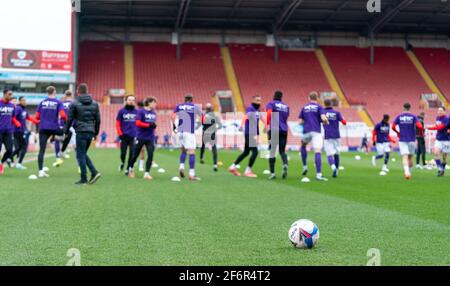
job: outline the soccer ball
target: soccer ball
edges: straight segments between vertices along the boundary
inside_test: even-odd
[[[317,243],[319,239],[319,230],[317,226],[311,221],[306,219],[300,219],[292,224],[289,230],[288,236],[290,240],[294,247],[299,248],[305,248],[310,249],[314,247]]]

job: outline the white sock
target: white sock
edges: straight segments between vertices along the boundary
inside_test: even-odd
[[[245,173],[249,173],[253,170],[249,167],[247,167],[245,171]]]
[[[190,169],[189,172],[189,176],[194,177],[195,177],[195,169]]]
[[[144,164],[144,160],[140,160],[139,163],[139,168],[143,168]]]
[[[336,165],[334,164],[330,166],[332,167],[331,168],[333,171],[336,170]]]
[[[322,173],[317,173],[317,177],[322,177]]]
[[[235,169],[236,167],[237,166],[233,163],[230,167],[231,169]]]
[[[405,175],[410,175],[410,169],[408,165],[405,165],[403,166]]]
[[[179,164],[179,169],[182,170],[186,169],[185,168],[184,164],[182,163]]]

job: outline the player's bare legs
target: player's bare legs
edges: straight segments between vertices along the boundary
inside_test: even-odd
[[[402,158],[403,163],[405,178],[406,179],[411,179],[411,171],[410,171],[413,165],[412,155],[403,155],[403,160]]]
[[[307,165],[307,152],[306,148],[307,144],[306,142],[302,142],[301,150],[300,150],[302,162],[303,164],[303,170],[302,175],[305,176],[306,176],[308,170]]]
[[[195,154],[195,149],[188,149],[187,151],[187,155],[189,155],[189,180],[200,180],[195,174],[195,159],[196,161]]]
[[[185,176],[185,171],[184,173],[185,167],[185,163],[187,155],[187,152],[183,145],[181,148],[181,151],[179,163],[179,174],[181,178],[184,178]]]

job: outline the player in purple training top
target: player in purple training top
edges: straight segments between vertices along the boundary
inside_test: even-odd
[[[200,108],[193,103],[193,94],[187,94],[184,98],[184,103],[178,104],[174,109],[172,117],[172,123],[174,130],[178,137],[178,142],[181,146],[181,151],[179,169],[180,177],[184,178],[185,162],[187,155],[189,155],[189,180],[200,180],[195,173],[195,156],[196,144],[195,129],[201,126],[201,120],[202,112]]]
[[[136,98],[132,95],[128,95],[125,100],[125,106],[119,110],[116,119],[116,128],[118,135],[120,139],[120,157],[121,163],[119,167],[119,171],[122,172],[125,166],[125,162],[127,151],[129,149],[128,161],[128,165],[130,165],[132,158],[133,160],[134,155],[136,131],[136,119],[137,111],[135,107],[136,103]],[[128,175],[128,170],[126,170],[125,174]]]
[[[384,157],[384,163],[382,167],[381,171],[387,173],[389,172],[387,165],[389,161],[391,148],[390,144],[391,142],[395,144],[395,140],[391,139],[390,132],[391,129],[389,121],[390,117],[388,114],[385,114],[381,122],[377,123],[372,132],[372,140],[373,146],[375,146],[377,151],[377,155],[372,157],[372,165],[376,167],[376,161]]]
[[[311,141],[312,145],[312,148],[315,153],[316,179],[320,181],[327,181],[327,179],[322,176],[322,166],[321,153],[323,145],[323,137],[321,133],[321,127],[322,123],[325,125],[329,124],[328,119],[325,115],[323,107],[318,102],[318,98],[319,96],[317,92],[311,92],[309,95],[310,102],[305,105],[302,109],[299,116],[299,124],[303,126],[303,130],[301,152],[303,167],[303,176],[307,175],[307,151],[306,147]]]
[[[14,126],[13,131],[13,152],[8,154],[11,157],[6,158],[6,154],[1,158],[5,160],[6,160],[6,164],[7,164],[9,168],[13,167],[13,155],[15,148],[15,142],[14,133],[17,128],[17,127]],[[10,101],[10,103],[14,105],[15,109],[14,111],[14,115],[17,121],[20,122],[19,118],[17,117],[18,115],[17,102],[17,98],[13,96]]]
[[[14,151],[11,157],[14,163],[14,157],[17,156],[18,160],[15,166],[16,169],[23,170],[28,169],[22,165],[23,160],[27,152],[28,146],[28,136],[29,132],[26,125],[26,121],[29,121],[35,124],[39,123],[34,118],[30,116],[26,110],[26,104],[27,106],[26,100],[24,96],[19,96],[19,102],[16,106],[15,115],[16,113],[16,119],[20,122],[21,126],[19,127],[15,127],[14,132]]]
[[[258,155],[258,138],[260,133],[259,126],[259,122],[261,119],[264,123],[264,119],[259,111],[262,99],[260,95],[254,95],[251,104],[246,109],[246,114],[243,119],[241,125],[240,130],[243,129],[245,137],[245,144],[243,153],[240,154],[233,164],[229,167],[228,171],[237,176],[242,176],[237,170],[236,166],[243,160],[251,153],[252,153],[247,167],[244,173],[245,176],[251,178],[255,178],[258,176],[252,172],[252,168],[255,162]]]
[[[435,125],[426,127],[429,130],[435,130],[437,131],[436,135],[436,139],[434,147],[435,161],[438,168],[438,176],[440,177],[444,175],[447,162],[447,157],[450,152],[450,134],[447,132],[449,131],[447,126],[450,124],[450,118],[446,116],[446,110],[443,106],[438,108],[438,114]],[[441,159],[441,153],[442,155],[442,162]]]
[[[410,103],[403,104],[404,112],[397,116],[393,124],[392,123],[392,128],[399,136],[399,142],[400,152],[402,156],[403,165],[404,171],[404,175],[407,180],[411,179],[411,169],[413,165],[412,157],[415,153],[416,128],[419,129],[423,129],[423,127],[416,115],[410,113],[411,105]],[[397,126],[399,126],[400,130],[397,130]]]
[[[6,147],[6,151],[0,163],[0,175],[4,175],[4,168],[3,164],[10,158],[13,150],[13,134],[14,126],[21,127],[20,122],[16,120],[15,107],[11,102],[13,93],[10,89],[3,90],[3,97],[0,101],[0,152],[3,144]]]
[[[287,121],[290,114],[290,109],[288,105],[282,101],[283,93],[277,90],[274,94],[273,100],[266,105],[268,137],[270,143],[269,147],[270,151],[269,164],[271,176],[268,178],[272,180],[276,178],[275,174],[276,152],[278,146],[279,153],[283,163],[283,169],[282,177],[284,180],[287,176],[288,166],[288,160],[286,152],[287,139],[288,135],[288,125]]]
[[[332,103],[330,99],[326,99],[324,102],[325,108],[324,113],[328,120],[330,124],[324,126],[325,137],[324,144],[324,148],[327,156],[328,162],[331,167],[332,171],[332,177],[335,178],[338,176],[338,173],[340,161],[340,129],[339,131],[340,123],[346,126],[347,122],[340,112],[333,109],[332,107]]]
[[[58,167],[62,165],[64,161],[63,162],[63,158],[65,159],[69,159],[70,157],[69,155],[65,153],[72,137],[73,135],[73,131],[69,131],[69,133],[65,136],[64,137],[62,141],[57,138],[54,142],[55,146],[55,149],[56,161],[53,165],[54,167]],[[69,108],[73,101],[72,93],[70,90],[66,90],[63,98],[61,98],[61,102],[63,107],[64,112],[68,117]],[[66,120],[62,118],[60,120],[60,126],[64,129],[66,124]]]
[[[144,102],[144,108],[138,110],[136,118],[136,124],[137,128],[136,133],[136,142],[135,149],[133,153],[134,155],[128,166],[128,178],[135,178],[134,165],[139,157],[142,149],[145,145],[147,154],[147,159],[145,168],[144,179],[149,180],[153,180],[150,174],[150,170],[152,165],[155,146],[155,132],[157,115],[156,112],[156,106],[157,102],[155,97],[147,97]]]
[[[40,147],[38,157],[38,165],[39,171],[38,176],[41,178],[50,176],[43,170],[44,161],[44,157],[48,140],[56,135],[58,136],[62,136],[64,132],[60,125],[60,119],[67,120],[67,116],[65,112],[62,104],[56,97],[56,88],[50,85],[47,89],[47,93],[48,97],[41,102],[38,106],[36,114],[36,118],[39,122],[39,145]]]

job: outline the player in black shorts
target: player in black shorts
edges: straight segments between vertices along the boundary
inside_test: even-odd
[[[210,144],[212,149],[214,169],[216,173],[218,170],[218,154],[216,145],[217,141],[216,131],[222,127],[220,117],[215,114],[213,108],[212,104],[208,103],[206,105],[206,111],[204,115],[202,115],[202,126],[203,130],[202,139],[202,144],[200,152],[200,163],[204,165],[204,155],[206,147],[206,144]]]

